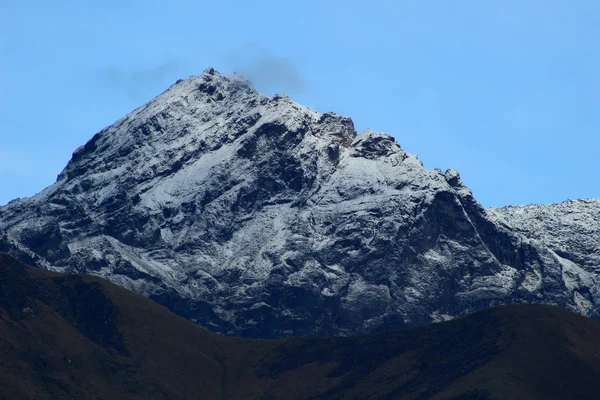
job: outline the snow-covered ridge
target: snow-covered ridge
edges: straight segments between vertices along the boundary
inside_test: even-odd
[[[17,200],[0,209],[0,246],[51,270],[82,271],[102,276],[161,302],[181,315],[219,332],[250,336],[317,335],[346,334],[417,325],[453,317],[498,303],[535,302],[556,304],[593,316],[598,316],[593,230],[564,228],[564,236],[575,235],[574,242],[587,244],[577,248],[575,258],[552,242],[540,240],[529,232],[526,217],[520,226],[502,210],[484,210],[461,181],[457,171],[426,170],[416,156],[404,151],[392,136],[368,130],[357,134],[351,119],[331,113],[321,113],[298,104],[285,95],[260,96],[244,78],[208,69],[201,75],[176,82],[171,88],[95,135],[88,143],[76,150],[55,184],[31,198]]]
[[[492,218],[509,226],[516,231],[532,239],[540,241],[557,253],[586,269],[595,272],[600,270],[600,199],[577,199],[554,204],[509,206],[498,208],[490,208],[489,211]]]

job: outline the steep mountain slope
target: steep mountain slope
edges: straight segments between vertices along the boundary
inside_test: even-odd
[[[510,226],[510,228],[528,237],[541,241],[562,258],[581,266],[590,273],[597,272],[600,268],[600,199],[581,199],[577,200],[568,200],[561,203],[542,205],[530,205],[510,206],[488,210],[494,219]]]
[[[563,279],[569,290],[575,291],[576,300],[585,314],[594,314],[594,305],[585,300],[580,301],[586,291],[597,286],[600,269],[600,199],[578,199],[555,204],[510,206],[499,208],[491,208],[488,212],[492,219],[510,229],[547,246],[562,265]]]
[[[598,278],[575,261],[568,264],[539,240],[532,240],[489,217],[454,171],[426,170],[416,157],[402,150],[391,136],[370,131],[356,133],[351,120],[331,113],[321,114],[279,95],[269,98],[259,95],[242,77],[222,75],[211,69],[198,76],[179,81],[164,93],[95,135],[86,145],[77,149],[55,184],[31,198],[16,200],[0,208],[0,247],[51,270],[96,274],[158,301],[183,316],[217,332],[254,337],[275,337],[289,335],[338,335],[420,325],[452,318],[498,303],[553,303],[590,316],[598,316]]]
[[[344,338],[292,338],[272,340],[253,340],[216,335],[179,317],[148,299],[93,276],[65,275],[24,266],[0,252],[0,398],[149,399],[301,399],[529,399],[589,399],[597,397],[597,383],[600,376],[600,323],[555,307],[526,305],[500,307],[455,320],[409,331],[396,331]]]

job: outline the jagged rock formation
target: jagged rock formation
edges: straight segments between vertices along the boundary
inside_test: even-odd
[[[268,98],[257,93],[246,80],[236,75],[224,76],[210,68],[201,75],[176,82],[170,89],[94,136],[86,145],[77,149],[55,184],[31,198],[15,200],[0,210],[0,248],[30,257],[40,266],[60,271],[88,271],[157,300],[176,312],[215,331],[248,336],[338,335],[417,325],[447,319],[495,304],[536,302],[560,305],[590,316],[598,316],[599,296],[592,264],[598,259],[586,254],[570,259],[527,231],[526,222],[513,229],[512,222],[501,222],[502,210],[487,211],[478,204],[455,170],[428,170],[389,135],[370,131],[357,133],[350,119],[331,113],[322,114],[294,102],[282,94]]]
[[[490,214],[495,220],[508,225],[514,230],[528,237],[541,241],[561,257],[577,264],[590,272],[597,272],[600,268],[600,199],[581,199],[577,200],[568,200],[561,203],[542,205],[530,205],[510,206],[499,208],[490,208]]]
[[[600,199],[579,199],[544,205],[531,205],[509,206],[498,208],[491,208],[488,212],[491,218],[496,222],[549,248],[553,256],[561,262],[563,273],[563,280],[567,285],[568,289],[574,291],[580,310],[585,314],[597,316],[596,303],[592,302],[581,301],[582,298],[595,298],[597,292],[595,288],[599,281],[598,274],[600,270]]]

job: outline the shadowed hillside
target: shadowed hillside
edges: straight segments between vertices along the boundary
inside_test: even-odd
[[[0,258],[0,398],[88,398],[292,399],[590,399],[597,398],[597,383],[600,378],[600,323],[557,308],[545,306],[508,306],[491,309],[458,320],[417,329],[342,338],[294,338],[274,340],[250,340],[216,335],[185,320],[147,299],[98,278],[84,275],[63,275],[25,266],[2,252]]]

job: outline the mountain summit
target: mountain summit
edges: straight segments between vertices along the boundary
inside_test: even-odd
[[[356,132],[351,119],[331,113],[320,113],[278,94],[271,98],[258,94],[244,78],[207,69],[202,75],[178,81],[165,92],[103,130],[76,151],[56,183],[31,198],[15,200],[0,209],[0,247],[44,268],[65,272],[85,272],[97,275],[158,301],[183,316],[217,332],[254,337],[273,337],[289,335],[340,335],[419,325],[448,319],[493,305],[508,303],[542,303],[559,305],[595,318],[600,313],[596,256],[574,257],[552,250],[556,243],[538,238],[512,218],[510,210],[486,210],[478,204],[456,171],[427,170],[415,156],[404,151],[392,136],[371,131]],[[597,251],[589,231],[574,229],[568,241],[589,243],[583,251]],[[599,202],[590,201],[583,209],[599,210]],[[555,217],[571,227],[563,214]]]

